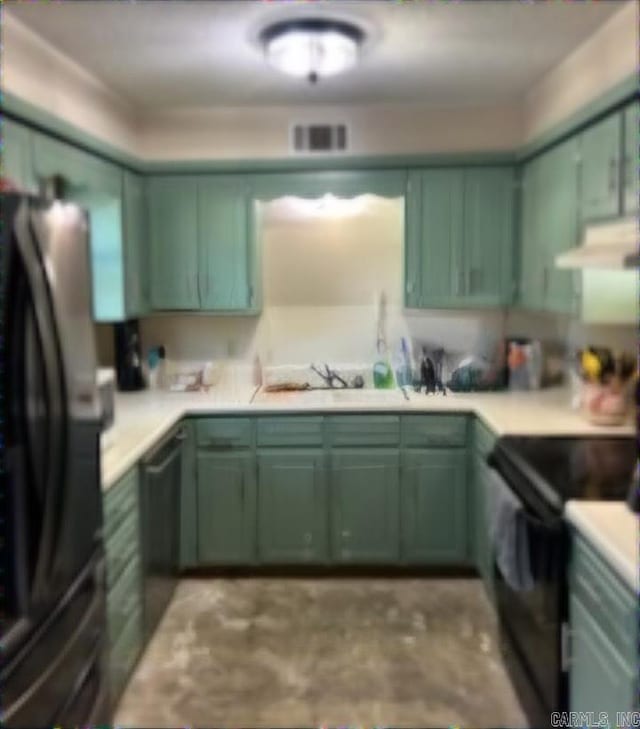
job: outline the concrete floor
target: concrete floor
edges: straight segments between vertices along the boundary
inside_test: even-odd
[[[191,579],[182,581],[171,604],[122,697],[115,719],[116,726],[159,727],[194,726],[278,727],[361,726],[526,726],[526,721],[509,682],[498,652],[495,619],[480,582],[474,579],[354,578],[306,579],[249,578],[245,579]]]

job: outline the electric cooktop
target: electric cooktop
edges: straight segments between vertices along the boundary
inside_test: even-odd
[[[638,444],[633,436],[607,437],[525,437],[507,436],[498,440],[490,460],[510,483],[519,482],[520,488],[526,482],[535,487],[548,503],[561,509],[566,501],[571,499],[588,500],[626,500],[638,459]]]

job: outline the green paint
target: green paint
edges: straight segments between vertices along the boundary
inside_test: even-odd
[[[616,217],[621,212],[621,188],[620,159],[622,132],[622,116],[616,113],[591,126],[580,135],[581,166],[580,175],[580,201],[582,222]]]
[[[431,169],[411,173],[408,182],[406,209],[406,303],[408,307],[427,308],[471,308],[504,306],[510,301],[511,287],[513,228],[514,176],[512,168],[488,167],[480,169]]]
[[[403,452],[402,458],[401,500],[402,508],[402,560],[412,563],[429,564],[464,564],[468,559],[468,547],[466,461],[455,449],[423,449]]]
[[[253,453],[233,451],[219,453],[199,449],[196,456],[197,464],[197,547],[199,564],[252,564],[255,559],[256,525],[256,476],[255,457]]]
[[[151,177],[148,183],[149,207],[149,259],[151,275],[151,307],[156,310],[196,310],[200,308],[199,289],[198,212],[198,187],[196,178],[165,177]]]
[[[330,457],[332,560],[342,563],[393,564],[398,562],[399,556],[399,452],[395,449],[349,449],[341,450],[335,449]]]
[[[328,509],[325,459],[323,450],[301,450],[288,448],[273,452],[258,452],[258,517],[259,561],[263,564],[321,563],[326,561],[328,544]]]

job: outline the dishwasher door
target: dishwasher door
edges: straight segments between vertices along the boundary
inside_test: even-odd
[[[186,436],[180,427],[170,435],[143,463],[141,486],[142,541],[144,584],[144,620],[145,642],[153,634],[173,594],[177,581],[179,558],[180,491],[183,444]]]

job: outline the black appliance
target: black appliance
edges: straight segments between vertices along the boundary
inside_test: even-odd
[[[162,442],[145,460],[142,468],[141,511],[143,515],[142,528],[142,547],[144,582],[144,625],[146,639],[153,634],[174,592],[178,577],[179,554],[180,491],[183,445],[186,438],[183,427],[179,427]]]
[[[87,217],[76,205],[10,193],[2,195],[2,244],[3,356],[2,389],[6,418],[2,425],[5,446],[2,555],[3,617],[0,720],[3,726],[13,727],[91,724],[108,721],[105,673],[105,585],[99,457],[100,406],[97,392]]]
[[[495,594],[505,656],[513,683],[532,726],[549,726],[551,712],[568,710],[567,622],[568,612],[568,592],[566,567],[568,560],[568,532],[563,518],[564,504],[569,499],[592,500],[625,500],[637,461],[637,446],[633,437],[506,437],[499,439],[488,461],[523,503],[529,545],[531,574],[535,586],[530,590],[515,590],[507,583],[494,560]]]
[[[134,391],[143,389],[145,384],[142,368],[142,358],[138,320],[129,320],[114,324],[115,352],[115,357],[117,381],[119,390],[124,391]]]

